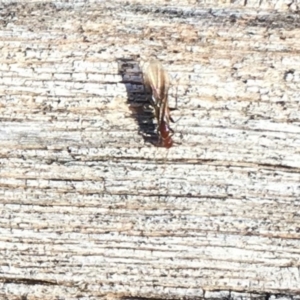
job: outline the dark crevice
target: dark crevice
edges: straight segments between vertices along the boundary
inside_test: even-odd
[[[45,280],[40,280],[25,278],[0,278],[0,282],[4,283],[17,284],[37,285],[57,285],[59,284],[55,281]]]

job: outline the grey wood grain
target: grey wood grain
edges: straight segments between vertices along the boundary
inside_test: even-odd
[[[0,209],[1,213],[0,238],[0,296],[6,299],[180,299],[253,299],[300,299],[300,219],[299,215],[300,197],[300,119],[299,106],[300,96],[299,23],[298,5],[296,1],[157,1],[18,1],[2,1],[0,13],[0,140]],[[148,109],[142,81],[143,64],[154,57],[160,60],[171,77],[170,105],[174,107],[177,96],[179,109],[171,112],[177,123],[173,124],[175,145],[169,150],[157,146],[156,124],[152,112]]]

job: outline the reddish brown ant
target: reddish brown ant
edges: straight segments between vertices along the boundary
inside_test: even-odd
[[[151,104],[154,108],[155,112],[155,116],[158,122],[157,131],[159,138],[159,144],[164,147],[169,148],[173,145],[172,134],[173,136],[174,132],[170,127],[170,121],[174,122],[170,115],[170,111],[168,103],[169,77],[160,62],[156,60],[151,60],[148,64],[144,71],[144,84],[146,88],[152,92]]]

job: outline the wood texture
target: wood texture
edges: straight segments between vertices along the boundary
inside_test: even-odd
[[[134,299],[138,298],[191,299],[300,299],[300,182],[300,115],[299,111],[300,87],[299,30],[300,20],[296,1],[155,1],[76,1],[72,2],[50,1],[3,1],[0,5],[0,113],[1,117],[0,138],[0,208],[1,212],[0,239],[0,294],[2,299]],[[142,82],[141,69],[144,63],[154,56],[160,60],[171,77],[170,102],[171,107],[177,94],[179,109],[171,113],[178,122],[173,126],[176,145],[168,150],[156,146],[155,121],[147,107]]]

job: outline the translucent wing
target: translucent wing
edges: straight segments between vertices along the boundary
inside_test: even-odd
[[[163,120],[166,114],[167,116],[169,111],[168,108],[168,92],[170,83],[168,74],[164,69],[160,62],[156,60],[151,60],[145,68],[143,74],[144,72],[144,83],[147,89],[152,92],[152,103],[155,109],[156,116],[159,123]]]
[[[159,61],[155,60],[151,60],[146,67],[144,71],[144,83],[147,88],[151,90],[154,99],[152,100],[154,101],[156,105],[161,106],[161,103],[167,98],[169,87],[169,79],[168,75]]]
[[[173,131],[169,126],[169,123],[171,119],[170,115],[170,111],[168,105],[168,92],[170,83],[168,74],[164,69],[160,62],[156,60],[153,60],[148,63],[144,69],[143,74],[144,84],[146,88],[152,93],[152,104],[154,108],[156,117],[158,122],[158,133],[160,137],[160,142],[164,147],[169,148],[172,146],[173,142],[171,138]]]

